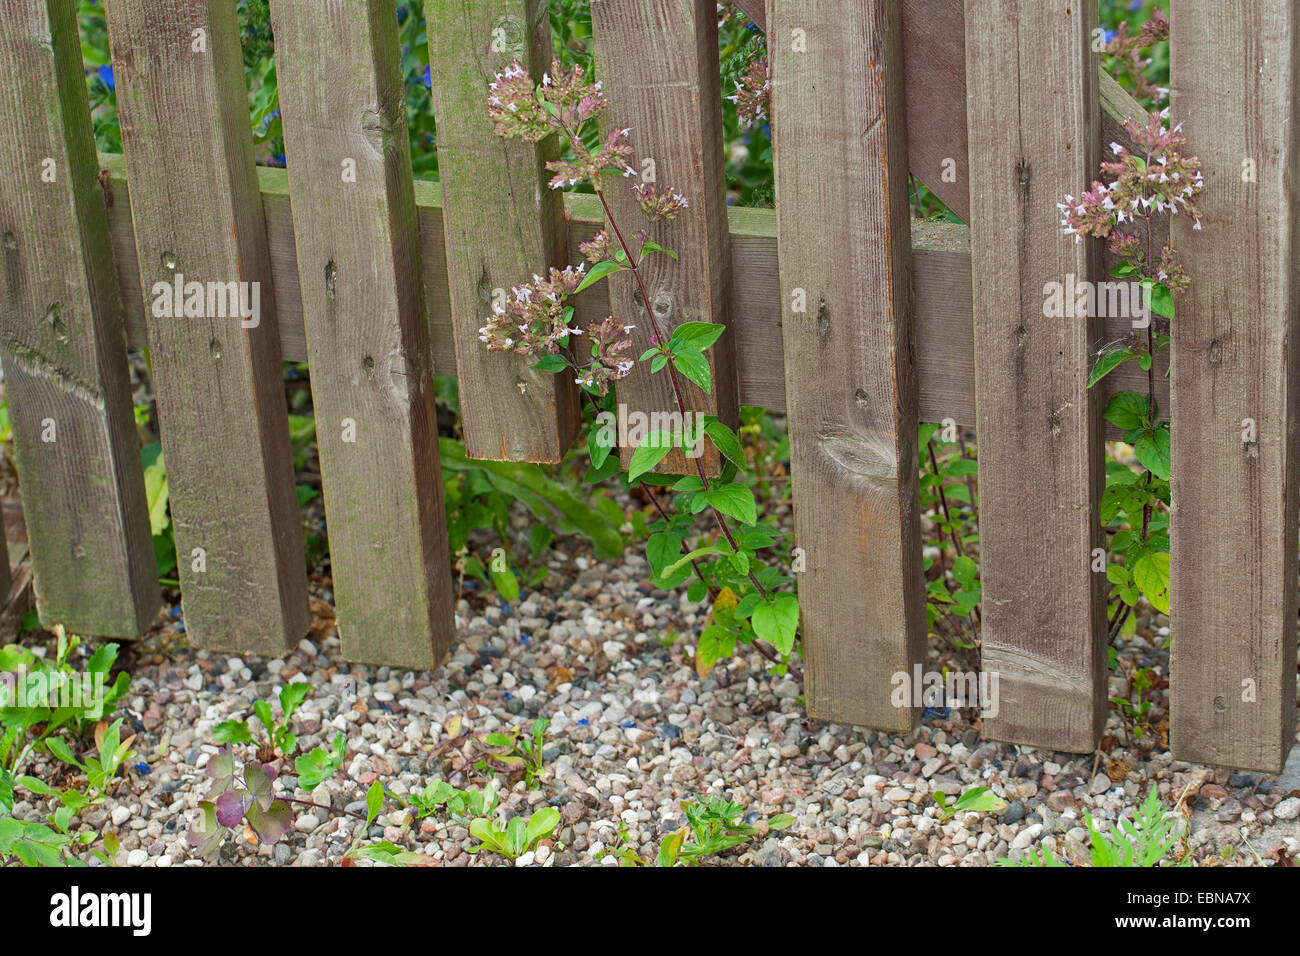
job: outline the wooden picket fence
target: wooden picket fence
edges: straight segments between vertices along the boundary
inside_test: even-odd
[[[127,343],[150,346],[190,641],[203,648],[279,655],[308,629],[307,589],[281,378],[281,359],[309,362],[343,651],[351,661],[434,667],[455,641],[431,375],[457,375],[469,454],[501,460],[558,461],[578,433],[574,386],[478,342],[493,290],[567,259],[604,224],[594,199],[547,191],[541,147],[495,138],[484,109],[486,82],[516,56],[539,73],[549,58],[549,23],[542,0],[426,0],[441,186],[412,181],[393,0],[271,0],[288,171],[254,167],[235,11],[232,0],[106,0],[125,157],[95,156],[73,0],[6,0],[0,20],[0,226],[5,278],[0,343],[41,620],[87,634],[131,638],[147,629],[160,606],[124,356]],[[714,396],[693,395],[698,409],[734,419],[738,403],[785,411],[790,428],[808,712],[817,718],[903,731],[916,723],[917,709],[891,707],[892,675],[924,662],[925,614],[915,467],[917,422],[949,420],[978,429],[984,668],[1000,673],[1000,712],[983,726],[990,738],[1083,753],[1096,747],[1107,710],[1105,576],[1094,572],[1108,394],[1146,385],[1134,362],[1088,391],[1090,355],[1127,320],[1044,318],[1044,283],[1105,276],[1096,246],[1063,240],[1054,201],[1095,177],[1103,144],[1125,137],[1118,120],[1144,111],[1097,67],[1096,0],[778,0],[739,4],[769,33],[777,210],[726,207],[713,0],[592,0],[597,65],[616,121],[691,205],[661,236],[682,258],[656,264],[649,281],[661,322],[707,320],[729,325],[714,354]],[[1177,302],[1171,377],[1159,395],[1173,417],[1171,746],[1181,759],[1277,771],[1295,740],[1297,547],[1295,349],[1293,64],[1297,13],[1284,0],[1176,0],[1173,11],[1173,111],[1205,167],[1204,232],[1174,225],[1194,285]],[[155,316],[153,287],[182,281],[261,282],[261,319]],[[908,169],[970,225],[909,221]],[[628,282],[582,294],[579,320],[642,312]],[[664,380],[637,373],[619,388],[631,408],[671,409]],[[1242,442],[1243,419],[1256,422],[1257,441]]]

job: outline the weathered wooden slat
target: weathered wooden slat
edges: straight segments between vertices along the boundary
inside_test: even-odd
[[[799,586],[808,712],[821,719],[899,730],[910,729],[919,713],[918,700],[895,706],[893,674],[911,674],[924,657],[925,621],[916,472],[917,407],[902,76],[900,0],[864,0],[851,6],[829,0],[774,0],[768,7],[772,34],[772,92],[779,263],[796,540],[807,561]],[[827,261],[828,237],[834,237],[835,262]]]
[[[911,172],[964,221],[969,221],[969,180],[963,0],[904,0],[903,11],[908,154]],[[1102,142],[1125,141],[1121,121],[1127,116],[1146,118],[1145,110],[1099,65],[1098,76],[1102,114]],[[766,20],[762,0],[737,0],[737,6],[763,30]]]
[[[952,420],[967,427],[975,424],[973,336],[968,228],[960,223],[912,223],[918,366],[920,377],[919,415],[922,421]],[[776,255],[776,227],[774,210],[728,207],[733,278],[731,327],[736,338],[739,403],[784,411],[785,387]],[[280,334],[286,360],[303,361],[307,358],[286,172],[281,169],[259,168],[271,253]],[[441,198],[437,185],[416,181],[415,192],[419,215],[426,308],[437,375],[456,376],[442,225]],[[110,230],[119,267],[119,284],[128,307],[128,340],[135,345],[146,343],[131,217],[121,198],[129,192],[119,155],[102,154],[100,163],[111,172],[111,187],[120,200],[109,211]],[[570,254],[576,262],[578,243],[591,238],[605,222],[597,201],[590,195],[566,196]],[[1108,376],[1101,386],[1103,399],[1119,389],[1145,388],[1146,376],[1132,362]],[[610,312],[603,282],[579,295],[579,311],[599,317]],[[1158,399],[1167,408],[1168,388],[1162,355],[1156,364]],[[1128,318],[1107,319],[1107,338],[1116,340],[1130,330]],[[1122,433],[1110,427],[1107,437],[1120,438]]]
[[[435,665],[450,648],[454,634],[453,600],[437,440],[431,353],[425,312],[395,0],[278,0],[272,6],[278,78],[318,442],[340,634],[346,659],[421,669]]]
[[[0,227],[4,277],[0,314],[0,340],[20,484],[30,536],[38,607],[43,622],[87,635],[135,638],[149,627],[160,601],[127,369],[123,320],[98,173],[74,3],[69,0],[24,0],[7,5],[0,26],[0,113],[7,121],[0,143]],[[0,593],[9,594],[8,561],[0,575]]]
[[[130,200],[168,480],[189,639],[204,647],[275,655],[299,641],[309,622],[301,526],[294,487],[266,233],[254,164],[235,5],[204,0],[177,0],[161,5],[140,0],[117,0],[106,7],[126,165],[134,188]],[[180,280],[226,295],[195,298],[189,315],[170,316],[172,296],[163,291]],[[230,291],[244,291],[240,308],[231,308]]]
[[[1097,13],[1095,0],[967,0],[966,20],[971,182],[971,260],[974,282],[977,427],[979,454],[981,564],[983,588],[982,669],[1000,675],[998,714],[985,720],[985,733],[993,738],[1071,752],[1092,750],[1103,726],[1107,707],[1104,576],[1090,571],[1091,551],[1102,544],[1096,511],[1104,464],[1097,394],[1086,389],[1091,347],[1100,337],[1095,320],[1044,317],[1045,283],[1096,279],[1100,274],[1099,243],[1074,243],[1061,236],[1056,201],[1096,178],[1099,155],[1097,63],[1088,46]],[[1008,108],[1018,123],[1005,122]]]
[[[570,446],[578,429],[578,393],[572,377],[535,370],[533,359],[502,352],[487,352],[478,332],[488,321],[494,296],[553,266],[564,266],[565,238],[562,197],[545,186],[550,177],[542,163],[558,155],[555,138],[536,145],[495,136],[486,108],[489,81],[517,58],[537,77],[550,66],[551,46],[547,4],[541,0],[436,0],[426,5],[433,98],[436,122],[454,346],[460,375],[462,422],[469,456],[502,460],[559,461]]]
[[[633,276],[625,271],[609,278],[610,312],[635,327],[633,352],[638,355],[648,348],[656,326],[666,338],[683,322],[697,321],[729,324],[730,258],[726,209],[716,4],[705,0],[593,0],[592,15],[596,64],[609,105],[601,121],[603,135],[626,126],[639,182],[685,196],[689,206],[670,222],[648,223],[640,211],[631,185],[635,180],[607,179],[604,191],[611,213],[636,254],[639,249],[631,234],[644,228],[652,240],[677,253],[677,261],[663,254],[648,254],[639,266],[649,303],[642,302]],[[734,426],[737,412],[734,336],[725,333],[709,352],[712,388],[707,395],[682,374],[677,383],[689,411],[714,415]],[[653,413],[678,411],[669,370],[652,375],[646,363],[638,363],[618,387],[618,400],[634,410]],[[694,473],[696,465],[675,449],[655,469],[667,473]],[[716,449],[707,443],[701,463],[708,474],[716,474],[722,465]],[[626,467],[635,449],[619,449]]]
[[[1253,4],[1177,3],[1172,13],[1172,113],[1204,167],[1203,229],[1195,232],[1183,215],[1172,220],[1172,235],[1192,283],[1176,300],[1176,319],[1172,322],[1171,743],[1179,759],[1278,772],[1296,740],[1297,483],[1300,371],[1297,367],[1296,207],[1297,149],[1294,117],[1297,15],[1293,4],[1269,0]]]

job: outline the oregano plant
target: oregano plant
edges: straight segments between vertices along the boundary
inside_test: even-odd
[[[686,406],[683,379],[709,394],[713,386],[708,352],[725,332],[723,324],[690,321],[665,329],[652,309],[643,308],[649,327],[640,329],[613,316],[577,328],[570,298],[617,273],[630,273],[643,306],[651,302],[642,267],[649,256],[678,256],[652,238],[646,225],[632,233],[616,220],[606,196],[611,182],[635,177],[627,128],[614,128],[602,136],[594,128],[607,106],[600,82],[588,83],[580,66],[566,70],[557,60],[537,83],[517,60],[490,84],[487,108],[498,135],[536,142],[557,135],[566,150],[561,158],[548,162],[552,190],[588,184],[600,200],[609,227],[579,246],[586,262],[549,271],[511,289],[479,334],[488,349],[531,356],[539,370],[573,376],[595,415],[586,440],[591,464],[586,479],[599,482],[621,474],[624,483],[639,485],[659,517],[649,525],[646,551],[654,585],[667,590],[687,584],[690,601],[711,600],[711,613],[696,650],[697,669],[702,675],[742,644],[753,644],[779,673],[792,672],[800,610],[787,566],[761,560],[760,553],[773,551],[783,536],[773,524],[761,520],[753,490],[736,477],[749,466],[738,434],[715,416],[699,417]],[[616,451],[616,383],[627,377],[637,362],[649,362],[650,374],[666,374],[671,384],[677,427],[654,428],[637,438],[626,472]],[[646,224],[669,222],[690,209],[685,195],[639,180],[631,186]],[[652,471],[677,447],[694,466],[694,475],[663,475]],[[703,464],[703,441],[711,442],[718,452],[721,473],[711,478]],[[655,489],[666,487],[674,498],[671,509]],[[708,531],[698,526],[701,514],[712,520]]]
[[[1104,417],[1122,431],[1140,467],[1136,470],[1121,461],[1108,460],[1099,520],[1111,530],[1110,551],[1123,559],[1105,568],[1115,596],[1109,616],[1109,635],[1119,634],[1142,595],[1160,612],[1169,612],[1170,425],[1157,403],[1154,356],[1170,347],[1169,325],[1174,316],[1173,294],[1190,283],[1170,240],[1157,248],[1153,233],[1157,216],[1191,216],[1194,230],[1202,227],[1195,199],[1205,186],[1198,158],[1185,155],[1181,125],[1170,130],[1163,125],[1167,110],[1152,116],[1146,126],[1128,118],[1123,126],[1137,149],[1111,142],[1111,158],[1100,165],[1104,181],[1097,181],[1077,199],[1067,194],[1059,205],[1063,232],[1081,243],[1086,236],[1105,239],[1118,260],[1110,276],[1137,284],[1144,307],[1124,338],[1105,343],[1096,355],[1087,385],[1092,388],[1120,366],[1135,360],[1146,374],[1146,391],[1117,391],[1108,402]]]

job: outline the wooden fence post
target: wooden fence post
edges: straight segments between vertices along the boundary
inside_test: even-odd
[[[1206,187],[1197,201],[1204,216],[1200,232],[1182,215],[1173,218],[1171,234],[1192,284],[1176,298],[1172,333],[1171,743],[1178,759],[1279,772],[1296,738],[1297,484],[1300,371],[1297,366],[1296,208],[1295,31],[1300,26],[1292,4],[1276,0],[1237,5],[1207,2],[1175,3],[1172,18],[1172,115],[1188,139],[1188,151],[1201,159]]]
[[[301,523],[294,486],[276,319],[262,206],[255,169],[235,6],[223,0],[112,0],[106,8],[141,282],[170,492],[170,502],[189,639],[206,648],[275,655],[299,641],[309,623]]]
[[[123,325],[92,132],[75,7],[71,0],[23,0],[9,5],[0,21],[0,71],[5,77],[5,132],[0,138],[0,174],[7,186],[0,193],[0,255],[4,261],[4,299],[0,314],[0,339],[20,483],[29,536],[38,608],[43,622],[88,635],[136,638],[148,628],[161,602],[132,408]],[[7,559],[2,583],[8,596]]]
[[[926,632],[917,499],[917,410],[899,1],[869,0],[849,5],[829,0],[774,0],[769,11],[780,281],[797,546],[807,562],[799,585],[808,710],[815,718],[907,731],[919,713],[918,700],[894,700],[895,674],[910,675],[923,658]]]
[[[420,669],[435,665],[451,646],[454,633],[450,567],[440,473],[429,332],[425,314],[395,0],[339,0],[326,4],[301,0],[278,0],[272,5],[278,77],[306,333],[340,631],[347,659]]]
[[[558,462],[578,434],[579,396],[571,376],[534,370],[535,359],[508,353],[487,351],[478,334],[491,314],[494,297],[552,266],[562,266],[566,257],[563,203],[558,191],[547,189],[544,162],[559,155],[554,138],[536,145],[495,136],[487,110],[488,83],[517,57],[537,78],[551,65],[551,46],[547,4],[541,0],[431,0],[426,9],[450,293],[463,425],[468,454],[477,458]]]
[[[728,324],[731,281],[725,191],[716,4],[706,0],[593,0],[592,15],[597,68],[610,106],[601,120],[604,136],[617,127],[629,127],[635,179],[607,179],[606,200],[636,252],[631,233],[645,227],[650,239],[675,252],[679,259],[648,253],[640,269],[651,303],[642,303],[632,276],[623,272],[610,277],[610,312],[621,321],[635,326],[633,352],[638,355],[648,347],[653,333],[648,307],[665,336],[688,320]],[[688,410],[717,416],[734,427],[738,410],[734,351],[735,333],[728,330],[709,352],[712,390],[708,396],[683,376],[680,380]],[[667,372],[651,375],[646,363],[638,363],[617,388],[618,399],[630,409],[646,412],[675,412],[678,408]],[[631,189],[635,181],[684,195],[689,206],[671,222],[647,224]],[[674,474],[695,473],[695,465],[675,448],[655,470]],[[716,448],[707,442],[701,463],[709,475],[717,474],[722,464]],[[626,468],[634,448],[619,449]]]
[[[1104,544],[1096,515],[1104,467],[1098,397],[1086,388],[1091,349],[1097,340],[1096,321],[1088,318],[1049,318],[1044,315],[1045,284],[1095,280],[1100,274],[1097,242],[1074,243],[1060,234],[1058,200],[1085,188],[1099,173],[1097,62],[1088,45],[1097,20],[1096,0],[966,0],[966,24],[971,193],[971,261],[974,299],[981,570],[983,587],[982,670],[998,674],[998,714],[985,721],[985,733],[992,738],[1071,752],[1085,752],[1094,748],[1107,716],[1105,574],[1092,571],[1093,552]]]

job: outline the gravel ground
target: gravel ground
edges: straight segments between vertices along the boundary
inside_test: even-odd
[[[661,838],[686,823],[679,803],[712,792],[741,804],[760,835],[711,861],[723,865],[775,866],[906,865],[979,866],[1043,845],[1080,860],[1085,808],[1107,827],[1142,798],[1150,784],[1187,819],[1195,860],[1212,866],[1288,863],[1300,847],[1300,759],[1280,777],[1217,770],[1173,760],[1163,745],[1163,690],[1156,689],[1149,730],[1137,741],[1114,709],[1100,757],[1067,755],[985,741],[974,713],[929,711],[922,726],[908,735],[888,735],[806,719],[797,682],[768,675],[757,653],[731,660],[700,679],[690,653],[706,608],[649,591],[646,562],[629,551],[622,563],[597,563],[552,551],[550,578],[513,607],[475,596],[458,604],[463,638],[448,664],[428,673],[344,663],[326,588],[316,588],[314,634],[284,660],[244,659],[186,649],[177,607],[131,655],[132,685],[126,713],[140,756],[108,800],[73,825],[121,835],[121,865],[202,865],[185,846],[185,830],[208,783],[201,770],[213,753],[212,728],[223,719],[249,717],[253,700],[273,698],[285,682],[306,680],[316,687],[295,718],[304,751],[344,731],[349,744],[345,771],[308,794],[285,767],[280,793],[341,809],[362,810],[365,789],[377,778],[400,796],[441,776],[461,786],[483,782],[476,770],[431,754],[449,719],[458,715],[472,732],[549,717],[544,785],[530,792],[520,783],[501,787],[502,812],[510,815],[547,802],[563,815],[555,836],[519,862],[532,865],[613,865],[602,853],[625,823],[627,841],[651,859]],[[232,836],[222,851],[221,863],[312,866],[338,863],[354,839],[388,839],[443,865],[505,865],[494,853],[468,854],[477,841],[441,815],[411,822],[400,810],[382,815],[367,835],[352,817],[296,807],[294,830],[275,847]],[[988,785],[1009,804],[1001,814],[966,813],[940,823],[931,793],[954,794],[975,785]],[[1165,674],[1166,654],[1137,637],[1120,654],[1120,674],[1141,663]],[[38,820],[53,808],[27,801],[16,804],[15,815]],[[769,832],[766,820],[778,812],[794,815],[793,826]],[[686,636],[668,646],[658,638],[671,627]],[[1126,692],[1125,677],[1114,677],[1113,692]]]

